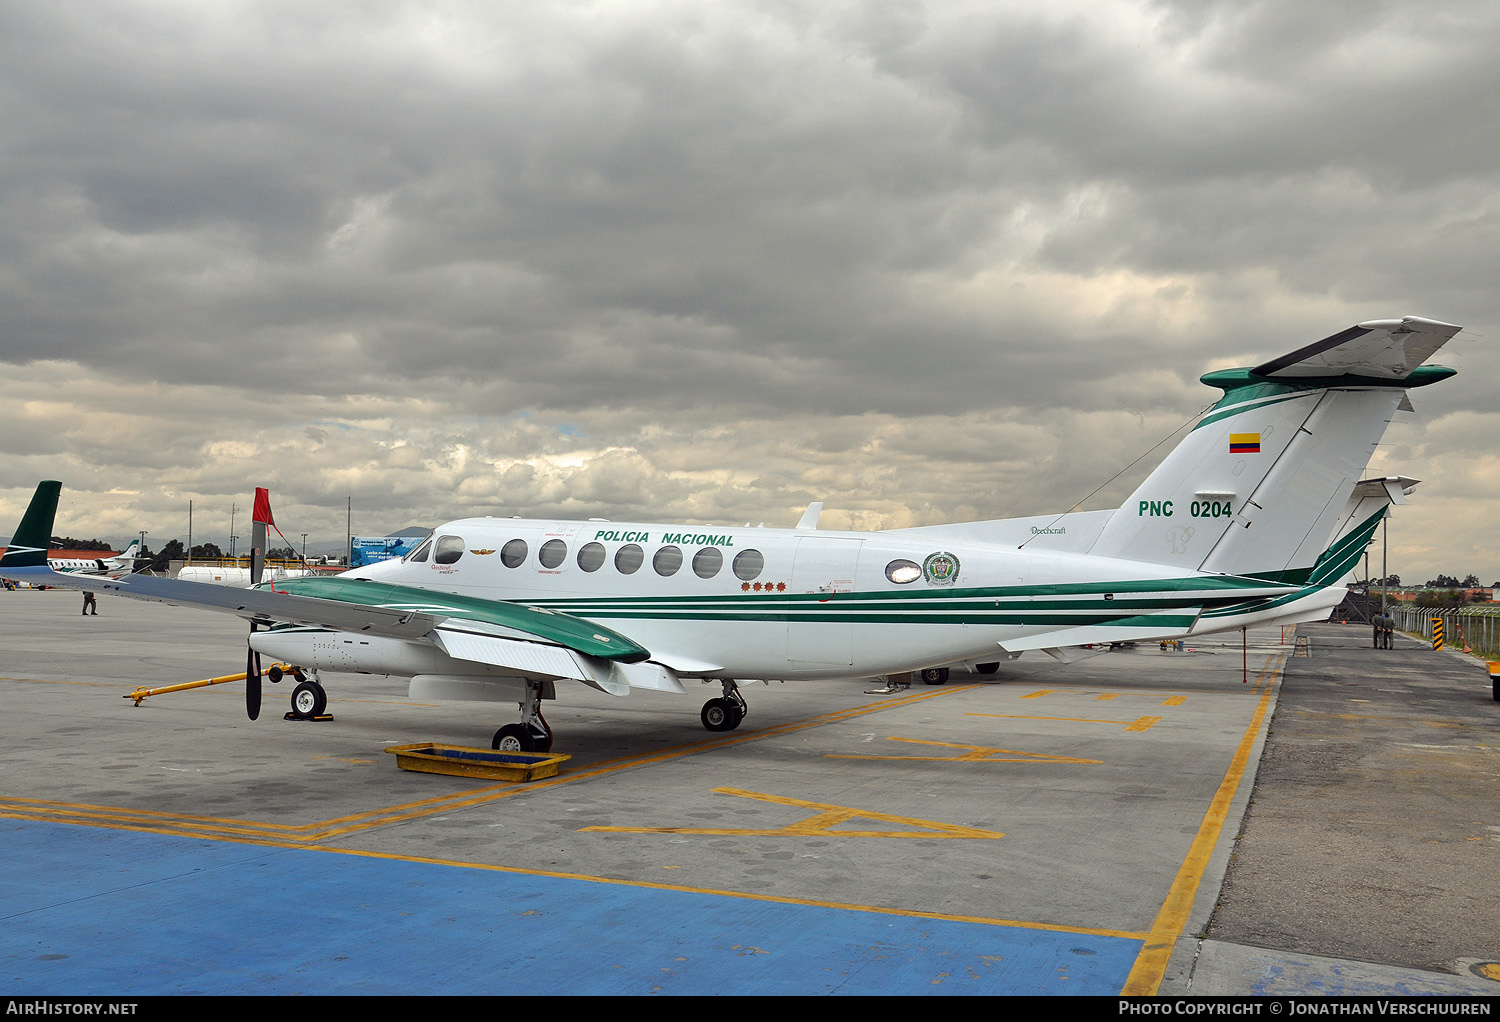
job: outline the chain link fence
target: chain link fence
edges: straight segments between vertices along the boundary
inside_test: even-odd
[[[1478,608],[1433,608],[1393,605],[1387,607],[1387,613],[1393,617],[1399,630],[1431,640],[1433,636],[1433,617],[1443,621],[1444,646],[1468,651],[1487,660],[1500,660],[1500,609]]]

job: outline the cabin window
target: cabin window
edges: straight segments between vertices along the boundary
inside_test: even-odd
[[[701,549],[695,554],[692,564],[694,573],[701,578],[712,578],[719,572],[723,564],[723,554],[717,547],[706,547]]]
[[[426,562],[432,543],[429,539],[410,552],[403,558],[403,562]]]
[[[509,568],[517,568],[525,562],[529,552],[528,544],[524,540],[517,538],[507,542],[502,549],[501,554],[502,563]]]
[[[661,576],[673,576],[680,568],[683,561],[683,555],[681,549],[673,544],[659,549],[653,557],[653,568]]]
[[[614,561],[616,569],[621,573],[627,575],[632,574],[639,569],[644,562],[644,553],[642,547],[633,543],[621,547],[616,553]]]
[[[539,551],[539,561],[544,568],[554,569],[560,566],[566,557],[567,547],[564,541],[557,539],[552,539],[543,544]]]
[[[595,572],[602,566],[606,558],[606,551],[602,544],[595,542],[589,542],[579,549],[577,556],[577,564],[584,572]]]
[[[442,565],[448,565],[457,562],[464,552],[465,544],[461,537],[448,535],[441,537],[436,541],[434,563]]]
[[[743,581],[751,581],[758,577],[764,569],[764,555],[756,549],[746,549],[737,554],[733,562],[733,569],[736,576]]]
[[[898,584],[908,584],[920,578],[922,574],[921,566],[912,561],[904,559],[897,559],[892,561],[886,566],[885,573],[887,578],[892,582]]]

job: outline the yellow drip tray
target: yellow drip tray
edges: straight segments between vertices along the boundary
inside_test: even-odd
[[[405,770],[480,778],[525,782],[555,776],[561,763],[571,758],[568,754],[508,752],[427,742],[417,744],[385,747],[385,752],[396,756],[398,768]]]

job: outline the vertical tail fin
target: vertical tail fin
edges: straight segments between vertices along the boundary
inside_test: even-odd
[[[38,486],[0,562],[0,568],[45,567],[58,503],[61,485],[60,481],[42,481]]]
[[[1251,369],[1222,370],[1205,375],[1202,382],[1224,389],[1224,396],[1111,518],[1090,551],[1094,554],[1153,562],[1179,569],[1265,577],[1310,570],[1328,549],[1355,485],[1407,388],[1430,384],[1453,374],[1453,370],[1419,365],[1461,328],[1411,317],[1365,323]]]

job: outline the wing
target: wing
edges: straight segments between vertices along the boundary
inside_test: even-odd
[[[287,623],[431,644],[455,659],[501,667],[527,678],[570,678],[615,695],[625,695],[632,688],[685,693],[676,672],[664,664],[651,661],[649,651],[620,633],[574,616],[519,604],[349,578],[298,578],[246,590],[139,574],[116,579],[58,573],[44,566],[0,567],[0,575],[34,585],[83,590],[232,614],[260,625]]]
[[[35,585],[91,591],[232,614],[259,625],[287,623],[431,644],[457,659],[501,667],[532,679],[571,678],[615,695],[625,695],[632,687],[684,693],[674,667],[652,659],[649,651],[622,634],[580,618],[537,607],[346,577],[288,579],[245,590],[138,574],[117,578],[58,573],[46,565],[46,554],[61,487],[57,480],[40,483],[0,563],[0,577]]]

